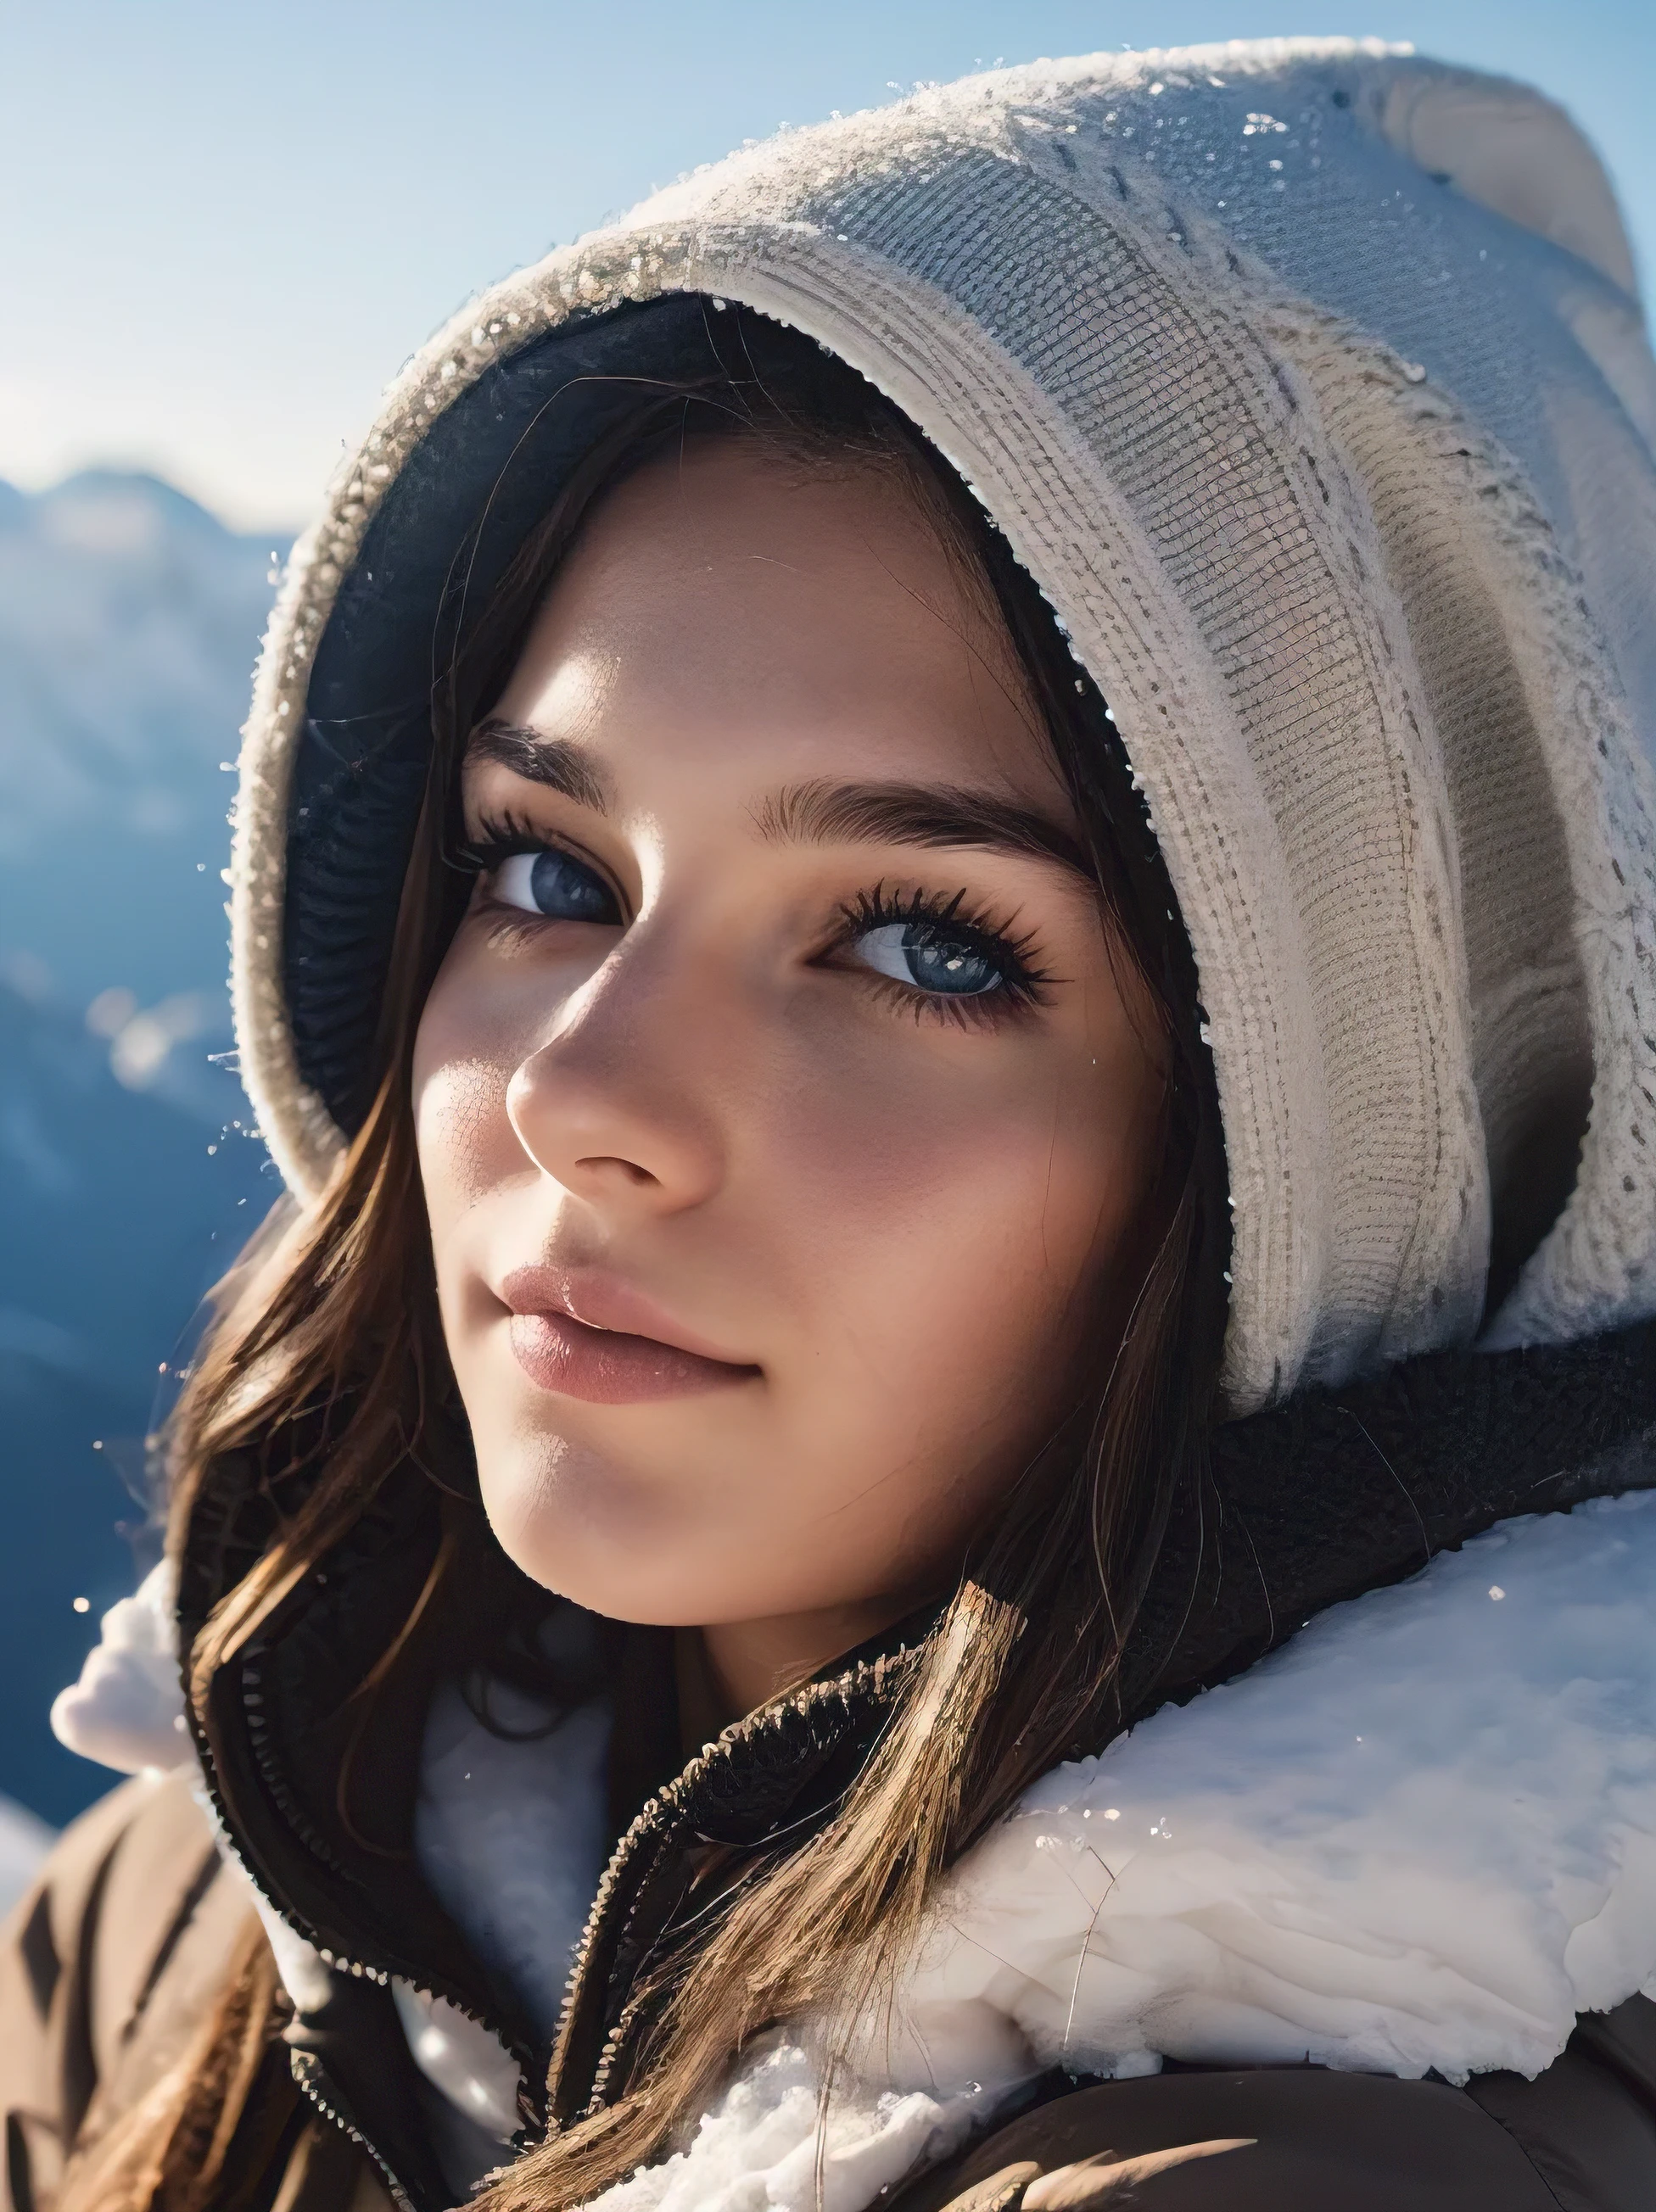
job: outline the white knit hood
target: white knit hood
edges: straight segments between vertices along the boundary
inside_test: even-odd
[[[813,336],[892,398],[971,483],[1046,594],[1106,698],[1145,795],[1194,949],[1221,1099],[1235,1229],[1227,1382],[1232,1410],[1475,1335],[1483,1316],[1492,1217],[1524,1199],[1537,1128],[1581,1151],[1488,1339],[1495,1345],[1568,1339],[1656,1310],[1656,854],[1649,748],[1656,733],[1656,387],[1622,228],[1597,161],[1559,112],[1525,89],[1353,42],[1289,40],[1038,64],[971,79],[735,155],[489,292],[417,356],[293,561],[262,665],[242,760],[232,920],[240,1061],[265,1132],[291,1186],[315,1193],[341,1142],[295,988],[289,842],[317,829],[306,749],[340,742],[314,692],[395,597],[394,530],[529,368],[568,346],[623,343],[630,305],[689,293],[740,301]],[[367,750],[345,766],[359,785],[379,773]]]

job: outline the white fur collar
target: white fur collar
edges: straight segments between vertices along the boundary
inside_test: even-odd
[[[1154,2071],[1164,2056],[1222,2063],[1301,2060],[1408,2076],[1508,2068],[1533,2075],[1560,2051],[1579,2012],[1609,2008],[1656,1978],[1656,1492],[1637,1492],[1562,1515],[1512,1521],[1399,1585],[1330,1609],[1238,1680],[1156,1715],[1100,1758],[1054,1770],[959,1866],[940,1902],[935,1929],[904,1976],[893,2012],[855,2045],[855,2076],[837,2076],[825,2147],[825,2212],[863,2212],[882,2187],[947,2150],[1024,2081],[1054,2063],[1106,2075]],[[808,2022],[753,2054],[684,2151],[606,2192],[604,2212],[709,2212],[728,2203],[812,2212],[820,2033]],[[107,1668],[129,1727],[132,1667]],[[101,1682],[83,1680],[81,1723],[90,1736]],[[157,1713],[133,1741],[164,1742],[171,1718]]]
[[[1052,2063],[1110,2075],[1154,2071],[1164,2056],[1221,2063],[1300,2060],[1408,2076],[1510,2068],[1532,2076],[1560,2051],[1579,2012],[1610,2008],[1656,1978],[1656,1493],[1647,1492],[1506,1524],[1401,1584],[1331,1609],[1239,1680],[1155,1716],[1100,1758],[1056,1769],[962,1862],[940,1904],[937,1929],[904,1978],[892,2017],[861,2039],[856,2081],[836,2087],[827,2126],[825,2212],[861,2212],[882,2186],[947,2149],[996,2097]],[[606,2192],[604,2212],[690,2212],[735,2202],[809,2212],[817,2076],[809,2029],[751,2061],[684,2152]]]
[[[171,1565],[164,1561],[152,1569],[132,1595],[119,1601],[101,1616],[100,1642],[89,1651],[78,1680],[59,1692],[51,1709],[50,1723],[59,1741],[76,1754],[125,1773],[166,1771],[190,1761],[194,1755],[183,1711],[174,1617],[175,1578]]]

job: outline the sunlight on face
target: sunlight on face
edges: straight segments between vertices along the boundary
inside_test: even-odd
[[[1103,1338],[1157,1122],[1162,1085],[1148,1002],[1109,957],[1096,896],[1072,854],[1076,827],[999,625],[895,470],[796,471],[739,443],[708,442],[634,477],[605,502],[566,562],[495,714],[473,741],[463,779],[467,830],[485,872],[425,1006],[414,1068],[418,1138],[445,1332],[475,1438],[484,1504],[506,1550],[541,1583],[613,1618],[697,1626],[836,1613],[864,1634],[953,1579],[966,1537],[1072,1402]]]

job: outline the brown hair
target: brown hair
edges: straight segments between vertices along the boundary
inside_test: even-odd
[[[490,2212],[576,2205],[662,2151],[755,2033],[802,2009],[825,2008],[849,2029],[916,1936],[938,1875],[1044,1769],[1100,1745],[1118,1723],[1115,1687],[1121,1653],[1176,1487],[1190,1469],[1207,1425],[1222,1325],[1223,1210],[1217,1192],[1217,1126],[1188,948],[1106,708],[1034,587],[955,475],[871,387],[803,341],[766,329],[764,376],[751,374],[752,329],[721,316],[737,366],[695,386],[641,386],[636,408],[587,455],[481,609],[464,617],[435,694],[432,766],[399,918],[372,1102],[326,1195],[309,1212],[284,1220],[248,1259],[189,1381],[172,1428],[175,1546],[229,1456],[253,1462],[283,1510],[265,1553],[217,1607],[188,1654],[191,1699],[204,1725],[213,1674],[350,1527],[393,1468],[414,1462],[447,1487],[462,1487],[470,1449],[439,1326],[410,1111],[409,1060],[421,1006],[471,884],[454,859],[458,761],[468,732],[490,709],[585,514],[628,471],[685,434],[759,438],[783,465],[898,469],[1003,621],[1025,674],[1033,714],[1069,788],[1090,850],[1111,943],[1148,984],[1171,1069],[1142,1279],[1075,1415],[1017,1479],[978,1542],[879,1744],[834,1818],[796,1853],[758,1875],[654,2008],[654,2025],[615,2102],[583,2118],[559,2096],[560,2049],[551,2066],[552,2132],[482,2194]],[[175,2112],[179,2127],[201,2128],[198,2099]],[[121,2203],[172,2204],[163,2190]]]

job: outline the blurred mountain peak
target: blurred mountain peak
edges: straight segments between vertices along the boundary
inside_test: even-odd
[[[283,538],[235,533],[183,491],[143,471],[96,467],[33,495],[0,485],[0,960],[40,963],[65,997],[83,1006],[105,988],[124,984],[150,1002],[185,991],[222,991],[225,962],[220,872],[227,856],[230,784],[219,764],[235,758],[256,652],[273,594],[271,555],[286,553]],[[118,946],[122,972],[109,972]]]
[[[141,469],[96,465],[76,471],[33,494],[0,479],[0,532],[40,530],[50,538],[117,555],[152,546],[169,531],[185,532],[207,542],[237,541],[268,551],[288,543],[291,532],[234,532],[210,509],[158,474]]]

